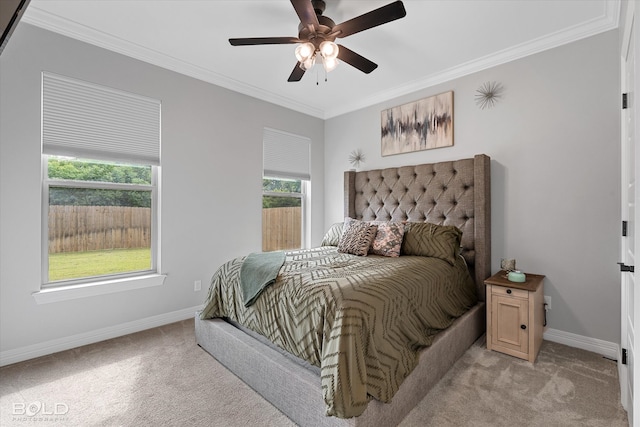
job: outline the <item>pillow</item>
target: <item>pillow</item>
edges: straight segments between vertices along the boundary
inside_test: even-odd
[[[324,236],[322,241],[321,246],[338,246],[343,230],[344,226],[344,222],[340,222],[332,225],[329,229]]]
[[[440,225],[429,223],[418,223],[414,222],[406,224],[406,230],[403,241],[401,252],[406,255],[413,255],[435,257],[447,261],[453,266],[459,251],[462,233],[457,227]]]
[[[344,229],[339,241],[338,248],[338,252],[347,253],[360,256],[366,256],[373,241],[376,235],[378,226],[362,221],[347,218],[345,220]]]
[[[377,232],[370,249],[370,253],[390,257],[399,257],[403,240],[405,227],[403,223],[384,222],[378,224]]]

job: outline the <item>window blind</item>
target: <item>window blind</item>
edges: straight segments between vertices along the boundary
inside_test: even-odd
[[[43,154],[58,155],[150,165],[160,165],[160,101],[118,90],[45,72],[42,75],[42,132]]]
[[[263,175],[268,177],[289,179],[310,180],[310,148],[311,140],[308,138],[273,129],[265,128],[263,132]]]

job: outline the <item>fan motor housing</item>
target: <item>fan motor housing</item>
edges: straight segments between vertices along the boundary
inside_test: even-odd
[[[331,35],[332,29],[335,25],[333,20],[324,16],[318,16],[319,27],[315,29],[311,29],[301,23],[298,26],[299,31],[298,38],[302,40],[307,40],[312,43],[318,48],[320,43],[326,40],[333,41],[336,39],[336,35]]]
[[[330,35],[334,26],[336,25],[332,19],[323,15],[326,5],[325,0],[312,0],[311,2],[319,23],[319,27],[315,29],[300,23],[298,27],[298,38],[302,40],[307,40],[315,45],[317,50],[322,42],[326,40],[333,41],[336,39],[335,35]]]

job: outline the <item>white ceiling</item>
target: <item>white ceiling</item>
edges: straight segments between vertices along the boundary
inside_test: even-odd
[[[378,64],[378,68],[368,75],[344,63],[326,77],[320,65],[306,73],[300,82],[290,83],[286,81],[295,64],[294,45],[230,46],[228,38],[248,37],[297,36],[298,17],[288,0],[177,1],[101,0],[32,0],[22,19],[26,22],[218,85],[321,118],[329,118],[503,63],[618,27],[620,0],[404,0],[407,17],[338,40],[341,44]],[[388,4],[393,0],[326,0],[327,5],[324,15],[339,23]]]

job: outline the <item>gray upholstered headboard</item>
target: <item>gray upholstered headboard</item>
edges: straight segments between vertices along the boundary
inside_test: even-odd
[[[491,227],[490,160],[488,156],[481,154],[469,159],[357,172],[353,171],[346,171],[344,176],[345,216],[363,220],[404,221],[428,222],[446,225],[454,225],[463,231],[462,244],[462,253],[475,279],[480,299],[485,301],[485,287],[482,281],[490,276],[491,264]]]

